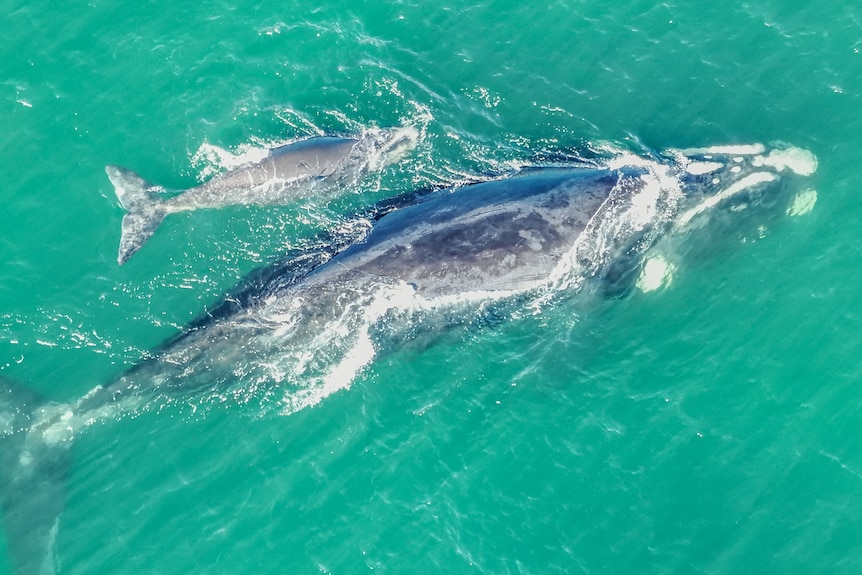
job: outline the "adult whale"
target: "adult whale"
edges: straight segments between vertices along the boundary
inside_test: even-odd
[[[416,145],[419,135],[416,128],[405,127],[368,131],[356,138],[336,137],[314,137],[271,149],[259,161],[243,165],[227,173],[213,178],[201,185],[178,193],[166,199],[161,196],[166,190],[146,181],[133,171],[114,165],[106,165],[106,172],[115,189],[118,200],[127,213],[123,218],[118,260],[120,266],[137,252],[154,233],[166,215],[179,212],[236,205],[278,205],[294,201],[311,190],[329,195],[346,190],[368,172],[375,171],[397,160]]]
[[[645,268],[644,256],[660,236],[691,227],[727,205],[736,216],[744,205],[795,183],[792,174],[811,174],[817,165],[812,155],[801,150],[732,149],[683,153],[663,162],[627,157],[588,168],[539,168],[511,177],[417,197],[411,205],[382,215],[364,237],[334,236],[317,251],[292,259],[296,267],[283,268],[233,295],[228,303],[168,342],[147,359],[71,404],[46,403],[7,382],[0,386],[0,496],[11,561],[16,575],[54,573],[53,543],[59,524],[72,437],[88,426],[170,397],[216,389],[236,396],[265,384],[277,388],[285,382],[284,410],[294,411],[348,385],[359,369],[385,348],[385,341],[398,341],[419,320],[434,327],[434,317],[464,318],[485,302],[518,302],[525,296],[578,288],[593,280],[618,279],[620,266],[636,273]]]

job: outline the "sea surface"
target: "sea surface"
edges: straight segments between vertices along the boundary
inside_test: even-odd
[[[458,329],[434,341],[396,348],[361,371],[351,385],[290,412],[256,397],[236,399],[213,390],[193,400],[165,402],[78,430],[56,542],[58,574],[336,574],[861,573],[862,557],[862,4],[832,0],[733,0],[719,3],[555,0],[543,3],[443,0],[435,2],[188,0],[58,2],[2,0],[0,18],[0,377],[55,402],[70,402],[127,369],[212,306],[244,276],[362,206],[417,189],[491,176],[606,144],[637,150],[780,142],[811,150],[818,158],[816,207],[808,214],[729,232],[713,250],[700,248],[664,289],[613,299],[571,297],[494,323]],[[414,126],[421,135],[416,150],[337,201],[264,208],[238,207],[173,215],[126,266],[115,263],[122,212],[103,166],[121,164],[170,189],[190,188],[257,150],[319,134],[349,135],[392,126]],[[0,573],[9,573],[7,545],[0,540]]]

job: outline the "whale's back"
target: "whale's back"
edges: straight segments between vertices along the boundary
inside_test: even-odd
[[[378,222],[365,243],[351,247],[318,273],[320,281],[332,274],[343,273],[345,269],[403,281],[414,286],[419,294],[428,297],[444,296],[467,291],[508,291],[528,289],[547,279],[564,255],[568,253],[592,217],[607,199],[618,182],[618,174],[607,170],[573,168],[536,170],[517,177],[468,186],[417,205],[389,214]]]

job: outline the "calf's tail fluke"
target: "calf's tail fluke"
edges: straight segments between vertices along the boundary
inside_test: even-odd
[[[118,262],[121,266],[151,237],[160,224],[166,214],[165,203],[158,193],[159,188],[151,184],[132,171],[118,166],[108,165],[106,169],[107,175],[114,186],[118,200],[127,213],[123,218],[118,256]]]
[[[11,567],[13,575],[54,575],[56,567],[54,547],[59,519],[65,505],[65,483],[69,467],[71,437],[64,419],[69,411],[58,406],[44,403],[33,393],[0,379],[0,508]]]

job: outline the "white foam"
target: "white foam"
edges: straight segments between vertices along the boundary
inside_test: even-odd
[[[245,145],[240,147],[235,154],[223,148],[204,142],[199,148],[192,158],[192,162],[198,164],[202,163],[206,166],[200,173],[200,179],[206,179],[222,171],[234,169],[249,164],[258,163],[265,159],[270,153],[269,148]]]
[[[339,363],[325,375],[318,399],[321,399],[339,390],[348,388],[361,369],[370,364],[376,355],[376,350],[368,333],[368,325],[358,335],[356,341]]]
[[[340,389],[348,387],[360,370],[372,361],[377,354],[369,334],[369,328],[381,318],[390,310],[397,308],[402,309],[411,309],[416,307],[416,295],[415,288],[404,282],[399,282],[394,286],[385,286],[362,311],[363,315],[360,330],[355,343],[347,352],[343,358],[325,377],[323,391],[328,394]]]
[[[640,178],[644,184],[641,192],[632,197],[630,215],[630,224],[633,229],[640,230],[650,223],[656,216],[658,209],[658,205],[663,188],[660,180],[650,175],[645,175]]]
[[[606,166],[610,169],[615,170],[627,167],[639,167],[650,168],[655,166],[656,162],[645,158],[624,150],[608,145],[600,148],[615,155],[607,161]]]
[[[430,298],[426,298],[417,293],[413,286],[404,282],[391,284],[366,284],[361,290],[367,297],[343,310],[342,314],[325,323],[320,331],[295,354],[283,358],[287,362],[266,367],[266,379],[296,379],[294,385],[286,389],[282,401],[281,414],[286,415],[316,405],[325,398],[341,390],[349,388],[360,372],[373,361],[377,353],[371,334],[371,328],[391,312],[408,314],[462,306],[477,306],[486,301],[505,299],[517,293],[534,289],[545,282],[538,282],[521,290],[497,291],[479,290]],[[289,337],[289,332],[278,338]]]
[[[270,378],[275,375],[271,370],[277,370],[281,379],[286,374],[302,377],[301,389],[291,388],[286,391],[282,401],[282,414],[288,414],[315,405],[333,393],[349,387],[362,369],[372,362],[377,352],[370,334],[371,328],[391,310],[397,309],[411,311],[421,307],[421,298],[417,297],[414,287],[403,282],[393,284],[375,283],[359,285],[358,301],[343,308],[339,314],[321,324],[322,329],[308,342],[292,342],[296,345],[302,344],[295,355],[285,357],[289,364],[274,365],[268,370]]]
[[[767,172],[755,172],[739,180],[727,188],[707,199],[697,206],[692,208],[680,215],[677,221],[677,225],[684,225],[690,222],[692,218],[708,209],[713,207],[722,201],[748,188],[758,184],[773,181],[778,178],[775,174]]]
[[[419,130],[412,126],[408,125],[397,128],[386,130],[370,130],[363,135],[360,140],[360,146],[367,145],[370,149],[370,154],[367,160],[368,169],[373,172],[378,171],[388,165],[399,161],[415,148],[421,136]]]

